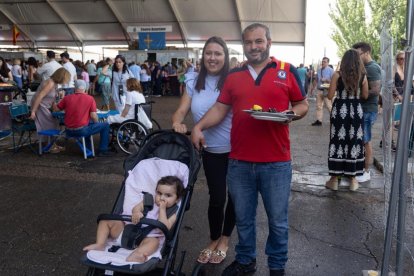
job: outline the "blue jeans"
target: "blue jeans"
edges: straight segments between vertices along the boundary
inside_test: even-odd
[[[258,201],[258,191],[261,194],[268,219],[269,235],[267,240],[265,252],[268,257],[268,265],[270,269],[283,269],[287,261],[288,243],[288,207],[292,175],[291,162],[253,163],[230,159],[227,176],[227,182],[229,187],[229,191],[233,201],[236,215],[236,223],[239,240],[236,246],[236,259],[239,263],[246,264],[250,263],[256,256],[256,212]]]
[[[22,77],[13,76],[13,79],[16,83],[18,87],[18,88],[22,89],[23,84]]]
[[[377,112],[365,112],[363,113],[364,127],[364,142],[365,144],[371,141],[372,137],[372,127],[375,122],[377,118]]]
[[[85,136],[89,147],[90,147],[90,141],[89,136],[98,133],[100,133],[100,138],[99,151],[101,152],[105,152],[108,150],[109,138],[109,124],[107,123],[91,123],[89,125],[77,130],[71,130],[67,129],[66,132],[68,136],[74,137],[78,137]]]

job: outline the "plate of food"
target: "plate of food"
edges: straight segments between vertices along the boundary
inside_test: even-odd
[[[288,122],[289,120],[289,118],[285,116],[286,117],[278,116],[270,116],[262,114],[256,113],[252,114],[251,116],[254,118],[258,120],[272,121],[279,122]]]
[[[262,107],[258,105],[252,105],[254,106],[250,109],[246,109],[241,111],[248,113],[253,117],[256,119],[267,120],[271,120],[268,118],[280,118],[278,119],[274,119],[271,121],[284,121],[300,117],[300,116],[296,115],[293,111],[283,112],[278,112],[276,108],[268,108],[268,111],[263,111]]]

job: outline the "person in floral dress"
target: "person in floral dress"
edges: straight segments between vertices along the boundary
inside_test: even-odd
[[[357,51],[353,49],[346,51],[341,61],[340,70],[335,72],[332,78],[328,94],[328,98],[332,100],[337,92],[333,105],[330,118],[330,138],[328,158],[328,163],[329,173],[331,177],[326,183],[326,187],[334,191],[338,190],[338,176],[344,176],[351,178],[350,190],[354,191],[358,189],[358,183],[354,177],[363,173],[364,165],[363,117],[363,111],[360,102],[360,98],[368,98],[368,82],[365,73],[364,65]]]

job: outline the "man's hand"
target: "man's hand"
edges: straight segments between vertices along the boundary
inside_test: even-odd
[[[193,145],[197,148],[195,149],[200,150],[200,147],[206,147],[205,140],[204,136],[202,132],[198,127],[194,127],[191,134],[191,138]]]

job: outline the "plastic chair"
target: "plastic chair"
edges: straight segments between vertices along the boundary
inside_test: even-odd
[[[29,115],[29,110],[27,104],[21,104],[17,105],[10,105],[9,109],[12,121],[12,127],[13,149],[16,154],[21,148],[28,143],[29,147],[33,152],[37,154],[37,152],[32,146],[32,142],[31,138],[32,132],[36,132],[36,126],[33,120],[28,119]],[[17,133],[21,136],[16,144],[15,135]]]

